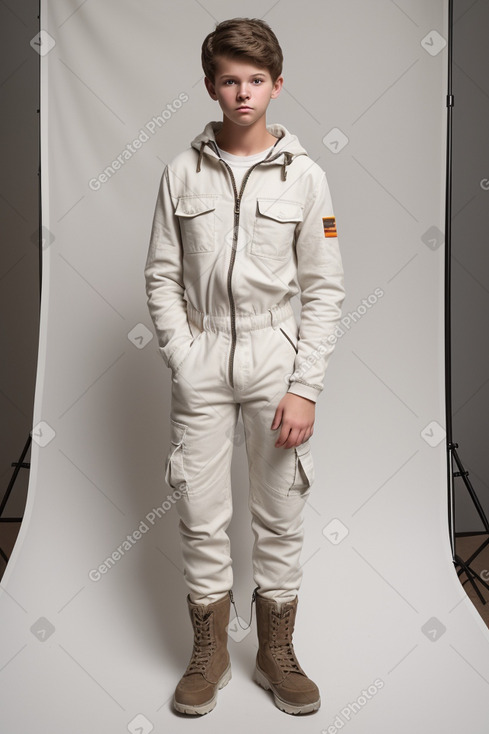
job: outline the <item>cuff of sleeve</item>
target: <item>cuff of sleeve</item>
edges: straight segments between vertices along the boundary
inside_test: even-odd
[[[287,392],[289,392],[311,400],[316,403],[318,398],[321,391],[315,388],[305,384],[298,382],[294,381],[290,386]]]

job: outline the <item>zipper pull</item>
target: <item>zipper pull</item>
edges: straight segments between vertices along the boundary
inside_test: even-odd
[[[250,606],[250,620],[248,625],[248,629],[251,625],[251,624],[253,613],[253,608],[252,610],[253,605],[256,601],[256,597],[257,591],[259,587],[257,586],[256,586],[252,594],[252,598]]]
[[[235,602],[234,601],[233,593],[231,589],[229,589],[229,594],[232,605],[233,604],[235,611],[236,616],[236,620],[241,628],[244,629],[239,621],[239,617]]]
[[[240,200],[239,196],[236,200],[235,205],[235,212],[238,216],[240,212]]]
[[[231,589],[229,589],[229,595],[232,603],[235,609],[236,615],[236,619],[239,625],[243,629],[249,629],[251,625],[252,617],[252,606],[256,599],[256,592],[259,587],[257,585],[253,591],[251,604],[250,607],[251,612],[250,616],[250,620],[247,627],[243,627],[239,621],[239,617],[236,606],[234,601],[233,594]]]

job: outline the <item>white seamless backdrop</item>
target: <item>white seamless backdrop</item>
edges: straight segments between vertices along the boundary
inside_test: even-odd
[[[14,734],[185,731],[193,724],[172,710],[172,692],[188,661],[192,646],[176,514],[162,476],[169,443],[170,375],[160,357],[146,304],[143,272],[158,184],[165,163],[222,111],[206,94],[200,62],[200,44],[218,20],[236,16],[263,17],[276,32],[285,54],[283,91],[270,105],[266,121],[285,124],[327,172],[335,207],[347,289],[341,335],[317,406],[313,448],[317,478],[305,510],[304,570],[294,640],[300,662],[322,691],[320,712],[300,720],[280,712],[251,678],[257,646],[254,617],[249,633],[232,622],[228,633],[234,678],[220,693],[217,708],[198,722],[199,732],[291,731],[393,734],[486,733],[489,719],[489,634],[458,580],[451,561],[447,523],[443,319],[445,131],[448,2],[342,0],[269,3],[207,0],[199,2],[41,0],[41,92],[42,215],[44,228],[42,309],[29,490],[25,517],[0,593],[0,714],[2,731]],[[235,597],[243,625],[248,622],[253,584],[246,456],[239,422],[233,464],[234,517],[231,526]]]

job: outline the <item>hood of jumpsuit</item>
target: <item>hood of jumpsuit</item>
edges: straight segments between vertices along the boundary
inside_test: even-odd
[[[278,138],[270,154],[270,158],[274,158],[281,167],[282,178],[285,182],[287,175],[286,167],[292,163],[294,157],[302,155],[307,155],[307,151],[300,143],[296,135],[292,134],[282,125],[277,122],[266,125],[268,132]],[[191,141],[191,147],[196,149],[200,153],[197,161],[196,172],[201,170],[203,156],[205,151],[216,158],[220,157],[216,148],[217,143],[215,136],[223,126],[222,121],[210,121],[206,125],[203,131]]]

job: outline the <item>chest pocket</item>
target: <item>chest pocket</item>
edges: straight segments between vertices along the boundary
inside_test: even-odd
[[[199,194],[179,197],[175,213],[179,220],[184,252],[190,254],[214,252],[216,244],[216,209],[218,194]]]
[[[291,256],[295,230],[297,223],[303,221],[303,204],[294,201],[270,198],[258,198],[257,203],[257,208],[252,240],[250,248],[251,254],[261,257],[284,260]]]

